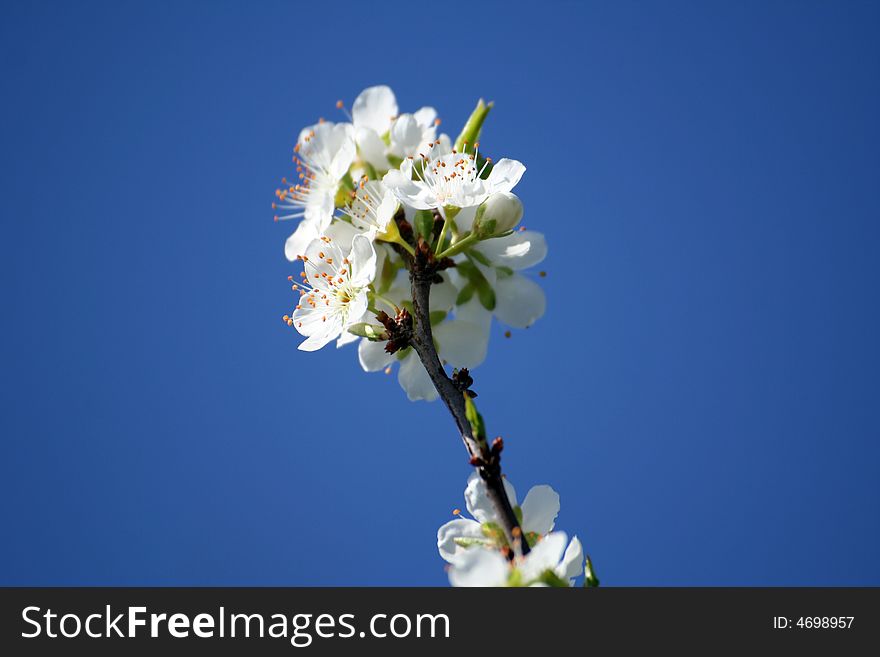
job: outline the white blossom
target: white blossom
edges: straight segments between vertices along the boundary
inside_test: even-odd
[[[297,306],[288,321],[307,339],[298,346],[300,350],[313,351],[340,337],[347,328],[362,318],[368,307],[368,286],[374,278],[376,266],[376,253],[370,240],[362,235],[356,235],[352,242],[352,248],[347,255],[327,236],[312,241],[301,258],[304,264],[304,283],[294,285],[301,295]]]
[[[275,220],[302,219],[295,232],[286,240],[285,255],[291,261],[302,255],[309,244],[326,231],[333,219],[335,200],[342,180],[347,174],[356,154],[352,124],[323,122],[306,128],[301,132],[294,150],[294,159],[297,169],[298,182],[283,181],[285,186],[276,190],[276,201],[272,207],[281,214],[276,215]]]

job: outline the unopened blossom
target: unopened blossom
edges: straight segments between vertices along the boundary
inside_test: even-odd
[[[348,123],[336,124],[329,122],[322,122],[302,130],[294,150],[294,161],[297,171],[297,179],[293,181],[283,180],[284,186],[276,190],[276,200],[272,207],[277,211],[276,220],[301,219],[296,231],[286,240],[285,255],[291,262],[304,253],[310,242],[324,233],[333,219],[335,200],[342,180],[347,174],[356,154],[353,127]]]
[[[527,555],[515,555],[511,562],[499,550],[471,549],[456,557],[451,563],[448,573],[450,583],[457,587],[495,587],[518,586],[572,586],[576,577],[583,574],[584,564],[583,550],[579,539],[575,536],[569,544],[565,532],[552,532],[537,543]]]
[[[437,532],[437,544],[440,555],[444,560],[451,562],[473,547],[496,548],[501,547],[491,533],[483,530],[487,523],[498,524],[498,520],[485,483],[477,473],[472,473],[468,480],[464,495],[467,509],[473,519],[460,517],[444,524]],[[520,508],[522,514],[521,527],[530,543],[551,532],[560,509],[559,496],[553,488],[548,485],[537,485],[530,489]],[[515,489],[506,477],[503,484],[512,507],[517,508],[517,498]]]
[[[361,320],[368,307],[368,287],[375,275],[376,263],[376,253],[370,240],[361,234],[353,238],[351,250],[347,254],[335,244],[331,238],[325,236],[315,240],[307,247],[306,252],[301,258],[304,264],[304,283],[294,285],[294,289],[300,293],[300,299],[292,315],[285,317],[289,324],[307,338],[298,348],[305,351],[313,351],[340,337],[351,325]]]

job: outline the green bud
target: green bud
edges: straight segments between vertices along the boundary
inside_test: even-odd
[[[523,215],[523,205],[515,194],[508,192],[498,192],[490,196],[477,210],[475,221],[476,230],[483,236],[487,237],[496,236],[511,230],[519,224]]]
[[[589,556],[586,556],[585,563],[585,578],[583,584],[584,587],[590,588],[597,587],[600,585],[599,581],[594,572],[592,562]]]
[[[390,338],[384,328],[384,327],[363,322],[351,325],[348,329],[349,332],[360,337],[366,338],[372,341],[385,341]]]
[[[492,102],[487,104],[480,98],[476,107],[472,113],[454,144],[454,149],[460,152],[464,150],[465,143],[472,145],[478,140],[482,126],[489,112],[493,106]]]

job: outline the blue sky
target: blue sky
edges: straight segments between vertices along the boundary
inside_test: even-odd
[[[525,225],[548,235],[547,315],[507,341],[497,327],[487,362],[474,373],[490,433],[506,437],[505,468],[522,495],[536,483],[551,483],[563,497],[558,526],[581,537],[607,585],[880,585],[880,419],[877,412],[880,318],[877,307],[880,74],[877,4],[831,2],[446,4],[335,4],[333,12],[291,3],[15,3],[0,9],[3,236],[0,273],[3,283],[0,475],[2,584],[445,585],[446,579],[434,545],[436,528],[459,506],[469,469],[450,420],[438,404],[409,403],[393,378],[360,372],[353,349],[305,354],[281,319],[291,300],[282,246],[290,227],[273,224],[270,203],[299,129],[374,83],[391,84],[403,109],[433,104],[454,134],[479,96],[495,100],[480,150],[522,160],[529,168],[517,191],[526,204]]]

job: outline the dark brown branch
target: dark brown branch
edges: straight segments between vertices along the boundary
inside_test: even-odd
[[[465,392],[447,374],[441,362],[434,344],[429,317],[429,302],[431,286],[436,280],[438,269],[443,267],[443,263],[436,263],[426,243],[420,240],[416,248],[416,256],[410,259],[410,276],[415,320],[412,333],[411,344],[422,362],[440,396],[452,415],[471,460],[486,485],[490,500],[510,545],[519,544],[523,554],[529,553],[529,547],[504,488],[500,463],[500,455],[503,444],[498,438],[491,447],[475,435],[466,414]]]

